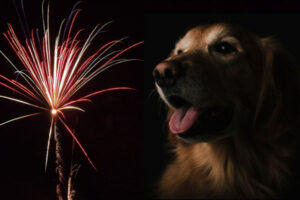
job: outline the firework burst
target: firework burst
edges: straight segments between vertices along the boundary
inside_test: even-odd
[[[79,98],[74,99],[74,95],[85,85],[103,71],[115,65],[132,60],[133,59],[120,59],[119,56],[131,49],[143,43],[143,42],[136,43],[122,50],[117,50],[111,51],[112,47],[121,42],[124,39],[110,41],[102,46],[92,54],[88,56],[85,53],[95,38],[109,23],[102,25],[98,25],[93,29],[85,40],[79,40],[83,28],[73,34],[72,30],[76,19],[81,10],[77,9],[78,3],[75,4],[69,17],[61,22],[59,30],[55,38],[54,44],[50,39],[50,34],[49,3],[45,13],[43,1],[42,8],[43,36],[40,37],[38,29],[29,30],[23,6],[23,2],[21,1],[22,15],[18,14],[26,40],[22,42],[15,32],[13,26],[9,23],[7,32],[3,33],[13,50],[18,57],[22,64],[22,68],[18,67],[1,51],[2,55],[16,71],[16,73],[22,77],[21,81],[10,79],[0,74],[0,84],[6,88],[13,91],[14,96],[10,96],[0,95],[0,98],[8,100],[36,108],[42,111],[19,116],[1,123],[0,126],[10,123],[14,121],[39,115],[44,111],[48,112],[51,116],[45,164],[45,169],[47,169],[48,155],[51,139],[56,131],[57,124],[60,123],[72,137],[93,168],[96,168],[82,145],[66,121],[65,111],[70,110],[85,111],[77,105],[83,102],[91,102],[90,97],[110,91],[123,90],[133,90],[132,88],[126,87],[117,87],[96,91],[85,95]]]

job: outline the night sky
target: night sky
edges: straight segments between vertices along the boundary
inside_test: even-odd
[[[136,61],[117,65],[98,76],[79,92],[78,97],[93,91],[110,87],[127,86],[138,90],[134,92],[123,91],[109,93],[92,97],[93,103],[84,103],[80,105],[87,111],[83,113],[70,111],[67,115],[68,123],[74,129],[78,137],[99,171],[94,171],[78,148],[74,150],[73,162],[81,165],[75,184],[77,192],[77,199],[116,199],[128,197],[139,200],[143,194],[143,101],[142,97],[143,91],[143,79],[141,75],[143,71],[143,61]],[[14,122],[0,128],[0,199],[43,199],[47,200],[56,199],[55,189],[56,185],[54,142],[52,141],[49,160],[49,168],[45,174],[44,166],[48,133],[50,125],[50,116],[46,111],[43,115]],[[82,9],[74,26],[74,30],[85,28],[85,33],[81,36],[86,37],[95,25],[113,21],[95,41],[87,53],[91,53],[106,42],[124,37],[128,37],[123,44],[119,44],[119,49],[124,48],[132,44],[143,40],[143,18],[137,17],[132,6],[114,1],[105,2],[85,0],[78,6]],[[76,1],[61,1],[51,0],[50,5],[52,36],[56,32],[62,19],[68,16]],[[7,22],[11,23],[18,35],[22,36],[22,31],[19,24],[14,6],[13,1],[6,1],[1,3],[0,10],[0,33],[7,30]],[[12,118],[37,111],[27,106],[0,99],[0,123]],[[41,13],[41,0],[24,1],[25,8],[30,28],[42,28]],[[71,156],[72,139],[62,126],[58,126],[59,131],[62,135],[65,165],[68,170]],[[1,56],[0,61],[0,73],[10,78],[20,80],[16,76],[12,67]],[[0,49],[4,52],[19,66],[21,65],[17,57],[13,53],[2,33],[0,39]],[[143,60],[143,44],[122,56],[122,58],[135,58]],[[0,86],[0,95],[17,96],[14,93]]]

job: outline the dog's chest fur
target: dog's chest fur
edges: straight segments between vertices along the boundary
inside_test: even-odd
[[[247,144],[240,144],[240,149],[239,146],[233,148],[234,142],[227,140],[228,141],[217,142],[213,144],[205,143],[201,143],[189,146],[181,144],[178,144],[175,149],[176,159],[169,166],[160,182],[160,193],[162,198],[180,199],[189,198],[193,198],[197,199],[202,198],[271,198],[278,197],[285,189],[290,188],[291,181],[290,178],[291,174],[290,169],[285,161],[289,159],[289,150],[281,148],[281,152],[269,151],[265,148],[259,153],[247,148]],[[227,144],[232,147],[226,148]],[[243,151],[241,149],[248,149]]]

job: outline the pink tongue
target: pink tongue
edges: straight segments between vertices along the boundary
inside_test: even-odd
[[[169,121],[169,127],[172,133],[176,134],[185,132],[186,131],[193,125],[197,118],[199,113],[198,112],[194,107],[190,107],[187,111],[183,108],[177,109],[172,115]]]

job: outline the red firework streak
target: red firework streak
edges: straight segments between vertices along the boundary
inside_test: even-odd
[[[71,99],[79,90],[100,73],[114,65],[129,61],[134,59],[119,59],[119,56],[131,49],[143,43],[143,41],[132,45],[122,50],[110,51],[113,46],[121,42],[124,39],[111,41],[102,46],[90,56],[83,60],[83,56],[94,39],[109,23],[99,26],[98,24],[84,41],[78,40],[83,28],[72,35],[72,29],[80,10],[76,8],[78,3],[74,6],[68,19],[61,22],[60,27],[53,46],[50,40],[49,17],[49,4],[48,6],[46,18],[44,14],[44,5],[42,5],[43,37],[40,37],[37,29],[29,31],[27,23],[21,23],[23,31],[26,37],[25,41],[20,41],[11,24],[8,24],[8,30],[3,34],[9,43],[11,47],[22,63],[25,69],[20,70],[1,50],[0,52],[4,57],[22,78],[24,83],[6,77],[0,74],[0,84],[21,96],[15,97],[0,95],[0,98],[31,106],[50,113],[51,115],[51,122],[47,147],[45,169],[47,168],[48,155],[50,144],[50,140],[53,134],[53,129],[59,121],[74,140],[94,169],[96,168],[87,153],[70,127],[66,122],[65,110],[73,110],[84,111],[77,104],[81,102],[91,102],[90,97],[106,92],[118,90],[135,90],[128,87],[117,87],[100,90],[86,95],[77,99]],[[17,117],[1,123],[0,126],[17,120],[35,116],[42,113],[38,112]],[[22,2],[23,15],[26,22],[26,16],[24,11]]]

